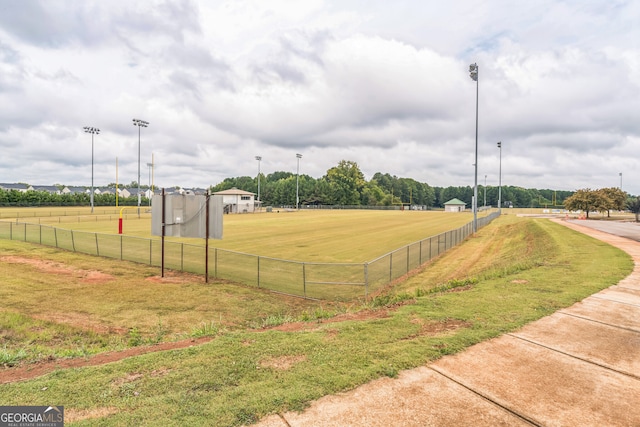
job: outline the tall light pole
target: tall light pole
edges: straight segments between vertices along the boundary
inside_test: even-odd
[[[140,184],[140,128],[149,126],[149,122],[142,120],[133,118],[133,125],[138,127],[139,134],[138,143],[138,176],[137,180],[138,190],[138,218],[140,218],[140,207],[141,203]]]
[[[100,130],[98,128],[90,127],[83,127],[85,133],[90,133],[91,135],[91,166],[91,191],[90,195],[91,213],[95,212],[94,211],[94,135],[99,134]]]
[[[255,156],[255,158],[258,162],[258,195],[257,193],[258,201],[258,207],[260,210],[260,163],[262,159],[262,157],[260,156]]]
[[[300,159],[302,158],[302,154],[296,154],[297,159],[297,163],[296,182],[296,209],[299,210],[299,169]]]
[[[501,213],[501,208],[502,204],[501,197],[501,153],[502,143],[498,141],[497,146],[499,149],[499,186],[498,207],[498,211],[500,215]]]
[[[622,192],[622,172],[619,173],[620,179],[620,189]]]
[[[486,191],[487,187],[486,186],[487,176],[485,173],[484,193],[484,200],[483,207],[484,207],[488,206],[486,204]]]
[[[476,63],[469,65],[470,76],[476,83],[476,120],[475,143],[475,172],[474,189],[473,212],[473,233],[477,232],[477,212],[478,186],[477,182],[478,176],[478,97],[479,93],[478,74],[478,70],[479,68]]]

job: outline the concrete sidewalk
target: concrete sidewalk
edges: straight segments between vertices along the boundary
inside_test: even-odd
[[[618,247],[630,254],[636,263],[633,273],[619,283],[568,308],[528,325],[516,332],[476,345],[457,355],[445,357],[427,366],[403,372],[396,379],[382,378],[345,393],[323,397],[302,413],[291,412],[267,417],[256,425],[263,427],[322,426],[566,426],[640,426],[640,243],[624,237],[626,231],[616,231],[616,235],[585,227],[585,221],[558,221],[565,225]],[[640,227],[630,223],[629,233],[640,233]]]

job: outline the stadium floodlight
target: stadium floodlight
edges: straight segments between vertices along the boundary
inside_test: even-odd
[[[619,173],[620,179],[620,189],[622,192],[622,172]]]
[[[477,81],[478,79],[478,68],[477,64],[474,63],[469,66],[470,76],[473,79],[471,80]]]
[[[91,160],[91,190],[90,197],[91,213],[95,212],[94,211],[94,135],[99,134],[100,130],[94,127],[86,127],[86,125],[83,129],[85,133],[91,133],[91,148],[92,146],[91,153],[92,151]]]
[[[140,207],[141,203],[140,184],[140,128],[149,126],[149,122],[139,119],[133,118],[133,125],[138,127],[138,165],[138,176],[137,180],[138,190],[138,204],[137,202],[138,210],[138,218],[140,218]]]
[[[260,156],[255,156],[255,158],[258,162],[258,191],[257,195],[258,205],[258,209],[260,209],[260,163],[262,159],[262,157]]]
[[[472,208],[473,210],[473,232],[476,233],[477,231],[477,222],[478,188],[478,181],[477,183],[478,175],[478,92],[478,70],[479,68],[476,63],[469,65],[470,76],[476,83],[476,122],[475,145],[475,164],[474,162],[475,169],[474,192]]]
[[[297,163],[296,182],[296,209],[299,210],[299,169],[300,159],[302,158],[302,154],[296,154],[297,159]]]
[[[501,153],[502,143],[498,141],[497,146],[499,149],[499,185],[498,206],[498,213],[501,214],[501,208],[502,204],[501,199]]]

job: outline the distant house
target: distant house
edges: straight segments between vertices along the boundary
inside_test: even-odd
[[[444,203],[445,211],[446,212],[464,212],[466,207],[466,203],[456,198],[454,198]]]
[[[236,188],[230,189],[213,193],[215,195],[223,195],[223,202],[225,213],[253,213],[255,210],[255,194],[247,191],[240,190]]]
[[[88,194],[90,193],[90,189],[83,187],[76,186],[72,186],[70,187],[65,187],[62,191],[63,194],[80,194],[84,193]]]
[[[127,198],[131,196],[132,195],[127,188],[122,187],[118,187],[117,189],[118,195],[118,197]]]
[[[173,187],[169,187],[171,188],[165,188],[165,194],[183,194],[183,190],[179,188]]]
[[[189,190],[192,191],[193,194],[198,195],[206,195],[208,190],[207,189],[199,188],[193,188]]]
[[[36,185],[31,187],[33,191],[37,191],[46,192],[52,194],[58,194],[56,195],[62,194],[60,189],[56,186],[46,185]]]
[[[23,193],[28,191],[33,190],[33,187],[27,184],[11,183],[0,183],[0,189],[2,189],[6,191],[15,190]]]
[[[94,193],[97,195],[111,195],[115,194],[115,188],[105,187],[98,187],[94,188]]]

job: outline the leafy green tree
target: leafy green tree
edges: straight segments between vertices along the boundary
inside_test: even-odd
[[[382,188],[379,187],[376,180],[372,179],[372,180],[366,183],[362,191],[361,202],[363,205],[372,206],[378,206],[382,205],[385,197],[385,193]]]
[[[627,194],[620,189],[616,187],[610,187],[608,188],[603,188],[599,190],[602,194],[603,200],[606,201],[606,205],[601,206],[602,210],[607,212],[607,216],[610,217],[610,210],[617,210],[619,211],[624,209],[626,205],[627,199]]]
[[[330,196],[329,197],[330,192],[329,183],[323,179],[318,179],[320,180],[315,180],[315,184],[310,188],[305,188],[305,203],[315,205],[322,205],[329,204]]]
[[[325,178],[329,184],[330,194],[333,204],[342,205],[360,205],[360,194],[365,185],[365,181],[364,176],[356,162],[351,161],[341,160],[336,167],[329,169]]]
[[[295,175],[291,172],[277,171],[266,176],[266,180],[269,182],[274,182],[282,180],[290,177]]]
[[[564,204],[565,208],[572,211],[581,210],[586,212],[586,218],[589,219],[589,212],[593,210],[601,210],[605,206],[607,206],[611,203],[601,191],[594,190],[588,189],[581,189],[577,191],[571,196],[564,200]]]

